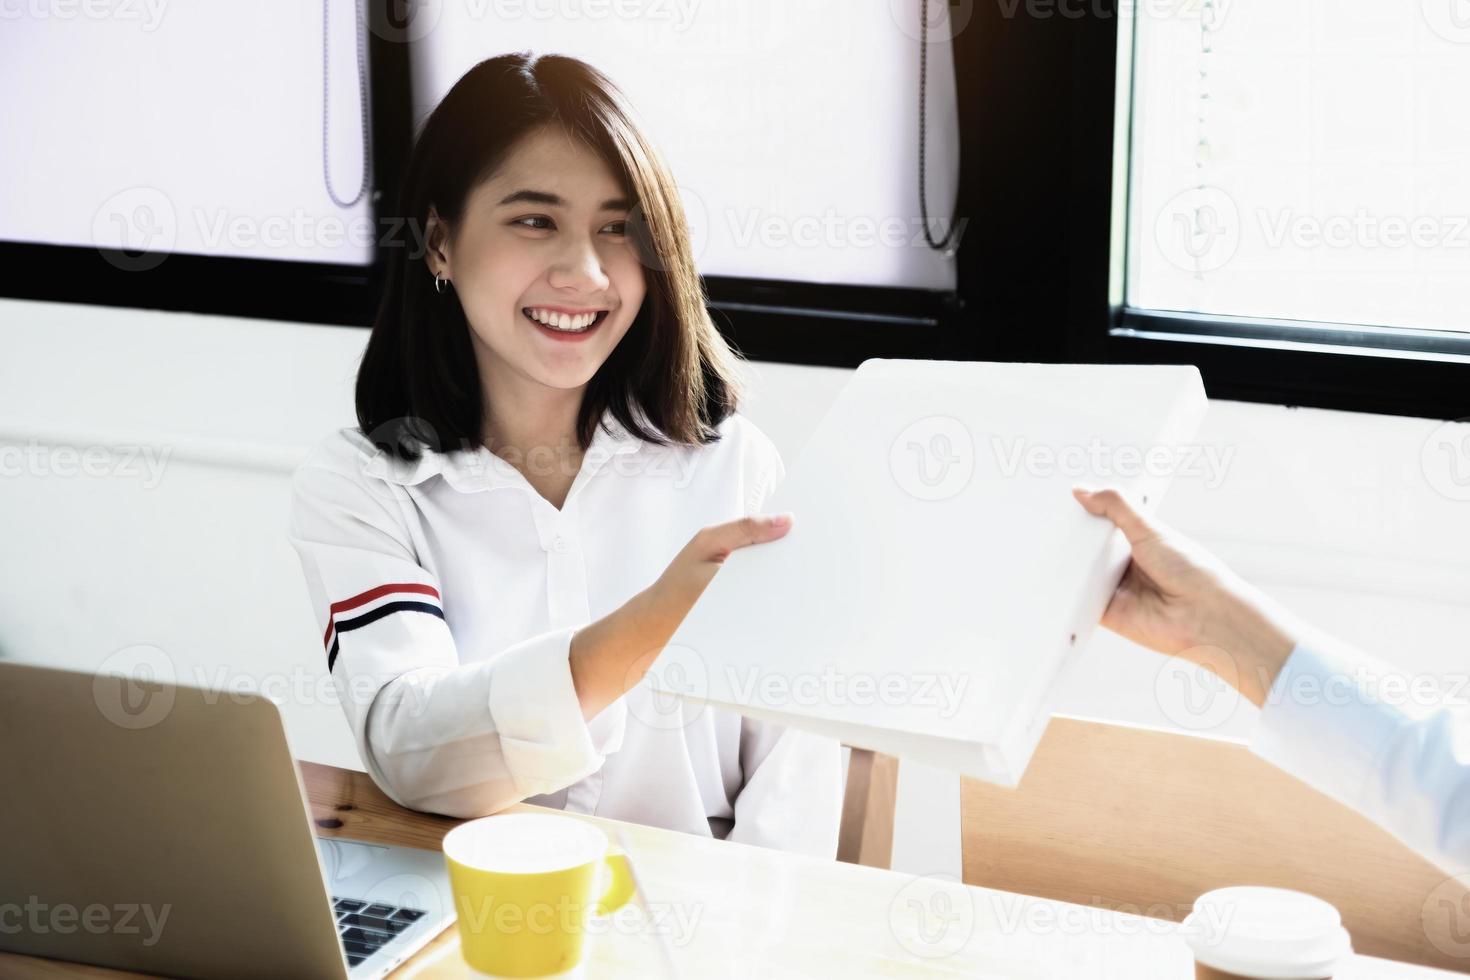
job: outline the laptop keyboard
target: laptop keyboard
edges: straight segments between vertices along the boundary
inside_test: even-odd
[[[340,938],[350,967],[357,966],[426,914],[424,910],[383,904],[375,904],[353,899],[333,896],[334,909]]]

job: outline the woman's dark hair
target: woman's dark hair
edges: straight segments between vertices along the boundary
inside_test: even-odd
[[[645,302],[623,338],[586,386],[577,424],[577,438],[585,451],[605,410],[631,433],[651,443],[695,445],[719,441],[716,427],[735,410],[741,393],[735,365],[739,360],[712,323],[692,253],[684,209],[667,165],[634,124],[634,114],[620,90],[597,69],[571,56],[506,54],[480,62],[459,79],[426,120],[412,150],[395,211],[384,292],[356,380],[356,410],[360,430],[380,448],[401,459],[418,460],[423,450],[444,451],[480,445],[485,404],[466,315],[453,289],[437,294],[425,258],[424,234],[431,206],[453,233],[472,189],[494,174],[523,136],[553,123],[605,160],[634,206],[627,225],[645,270]]]

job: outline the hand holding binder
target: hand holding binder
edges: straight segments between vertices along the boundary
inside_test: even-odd
[[[783,539],[732,554],[649,671],[654,687],[889,754],[917,759],[1006,785],[1017,783],[1045,727],[1056,680],[1086,644],[1127,564],[1128,544],[1111,525],[1085,514],[1070,494],[1075,483],[1109,482],[1153,509],[1176,471],[1198,462],[1200,448],[1191,443],[1207,404],[1198,373],[1193,367],[1011,364],[873,359],[860,366],[772,496],[768,509],[794,513],[793,528]]]

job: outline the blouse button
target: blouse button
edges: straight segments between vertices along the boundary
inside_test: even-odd
[[[567,545],[563,536],[559,534],[553,538],[553,550],[559,553],[565,553],[567,550]]]

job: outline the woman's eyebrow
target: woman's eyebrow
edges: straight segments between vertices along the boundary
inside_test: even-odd
[[[534,203],[557,207],[567,207],[567,202],[557,194],[531,189],[522,189],[509,194],[498,202],[497,207],[520,202]],[[631,210],[631,202],[626,198],[614,198],[603,201],[599,210],[608,211],[618,211]]]

